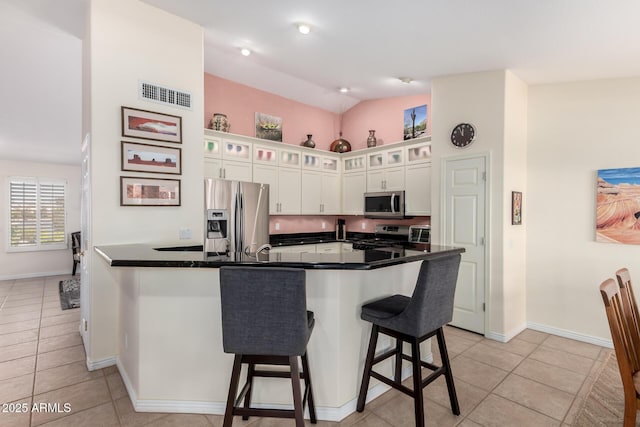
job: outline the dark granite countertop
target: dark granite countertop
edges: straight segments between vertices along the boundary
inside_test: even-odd
[[[463,248],[447,247],[432,245],[429,250],[401,249],[393,249],[387,248],[368,250],[343,251],[338,253],[264,253],[259,255],[258,259],[239,253],[224,254],[208,253],[203,253],[202,246],[178,247],[168,247],[160,245],[142,244],[128,244],[126,245],[100,246],[94,249],[113,267],[153,267],[176,268],[216,268],[229,265],[239,265],[261,267],[283,267],[313,269],[333,269],[366,270],[422,260],[442,255],[465,252]]]

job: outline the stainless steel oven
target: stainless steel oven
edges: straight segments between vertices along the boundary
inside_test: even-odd
[[[405,191],[391,191],[389,192],[380,192],[364,193],[364,214],[365,218],[398,219],[405,218]]]

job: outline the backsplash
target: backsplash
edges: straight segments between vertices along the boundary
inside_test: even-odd
[[[287,215],[270,215],[270,234],[285,234],[335,231],[337,219],[342,217],[346,222],[346,228],[348,232],[362,232],[371,233],[375,232],[375,225],[380,224],[392,224],[413,225],[418,224],[425,225],[430,225],[430,216],[418,216],[411,219],[397,220],[371,219],[367,219],[362,216],[347,215],[341,216]],[[322,228],[324,222],[325,229]]]

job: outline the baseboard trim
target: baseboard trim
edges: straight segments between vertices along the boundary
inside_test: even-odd
[[[519,334],[527,328],[527,324],[523,323],[522,325],[513,329],[509,332],[505,334],[502,334],[494,332],[489,332],[485,334],[485,337],[499,342],[506,343]]]
[[[63,271],[54,271],[48,272],[30,273],[24,274],[10,275],[0,276],[0,280],[12,280],[25,279],[42,277],[51,276],[66,276],[71,275],[71,270],[65,270]]]
[[[86,361],[86,365],[89,371],[99,370],[107,367],[117,365],[117,357],[113,357],[109,357],[104,359],[93,361],[87,357]]]
[[[119,358],[115,358],[117,366],[134,408],[136,412],[192,413],[197,414],[205,414],[224,415],[227,402],[178,401],[168,400],[150,400],[138,399],[137,395],[127,374]],[[316,415],[318,420],[338,422],[345,418],[356,411],[357,397],[339,407],[330,407],[316,406]],[[390,389],[386,384],[380,383],[368,389],[367,398],[367,403],[375,399]],[[253,407],[258,408],[292,409],[293,405],[279,404],[252,404]],[[402,376],[403,380],[412,375],[412,368],[408,367],[403,370]],[[305,418],[309,418],[308,411],[305,411]]]
[[[526,326],[530,329],[555,335],[604,347],[613,348],[612,340],[607,340],[589,335],[578,333],[560,328],[550,326],[534,322],[528,322]]]

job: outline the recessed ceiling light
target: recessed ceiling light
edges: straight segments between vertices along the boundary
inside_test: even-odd
[[[242,48],[240,51],[243,56],[247,56],[251,55],[251,50],[247,48]]]
[[[305,35],[310,33],[311,29],[310,25],[303,23],[298,23],[297,26],[298,30],[300,33]]]
[[[412,79],[409,77],[399,77],[398,79],[402,82],[406,84],[408,84],[412,82]]]
[[[343,87],[342,87],[338,90],[342,93],[346,93],[349,92],[349,88]]]

